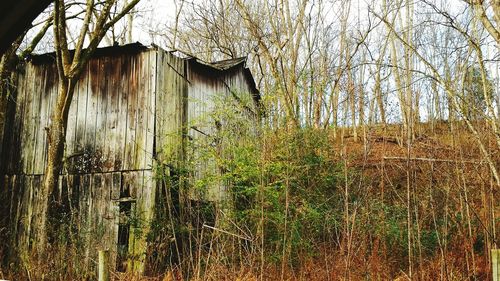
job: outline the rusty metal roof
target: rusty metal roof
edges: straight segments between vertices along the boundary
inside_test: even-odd
[[[0,55],[4,53],[18,37],[24,33],[30,26],[32,22],[53,0],[17,0],[15,1],[0,1]]]

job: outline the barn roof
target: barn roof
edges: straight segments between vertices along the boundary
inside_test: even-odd
[[[198,58],[191,56],[184,58],[184,59],[199,69],[203,71],[209,76],[221,74],[241,68],[251,89],[254,100],[258,103],[260,103],[260,93],[257,88],[254,78],[246,64],[247,58],[243,57],[212,62],[206,62]],[[94,52],[93,57],[106,57],[127,54],[136,54],[147,50],[156,49],[162,49],[159,47],[154,45],[151,47],[147,47],[139,42],[122,45],[112,46],[99,48]],[[26,60],[34,64],[56,63],[55,62],[56,55],[54,51],[49,53],[29,55]],[[69,55],[73,55],[73,50],[71,50]]]
[[[93,55],[94,58],[99,57],[104,57],[116,55],[131,54],[135,54],[149,49],[148,47],[138,42],[132,43],[124,45],[118,46],[113,46],[98,48],[95,51]],[[56,52],[48,52],[50,53],[38,54],[32,54],[27,57],[26,60],[34,64],[54,63],[56,58]],[[70,50],[70,56],[72,56],[75,50]]]
[[[241,66],[245,66],[247,57],[243,57],[232,59],[230,59],[212,62],[209,63],[201,60],[195,57],[192,57],[188,58],[188,60],[196,61],[194,62],[201,64],[217,69],[221,71],[228,70],[234,67]]]
[[[239,68],[241,69],[243,73],[252,92],[253,97],[256,102],[260,104],[260,93],[257,88],[255,81],[251,72],[246,65],[247,58],[245,57],[212,62],[206,62],[195,57],[189,57],[185,59],[190,62],[193,66],[198,68],[204,72],[208,76],[212,76],[218,73],[223,73],[235,70]]]

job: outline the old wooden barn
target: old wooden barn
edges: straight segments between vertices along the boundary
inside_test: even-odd
[[[123,46],[98,49],[78,83],[71,106],[65,149],[65,164],[60,176],[59,189],[54,192],[51,204],[52,213],[49,222],[53,225],[64,224],[68,213],[78,224],[74,230],[81,239],[79,262],[84,269],[95,266],[93,262],[98,248],[111,249],[113,262],[121,269],[143,271],[148,225],[155,213],[155,199],[160,185],[155,179],[153,169],[156,163],[175,166],[174,162],[182,158],[185,139],[199,137],[215,125],[202,116],[214,108],[210,98],[216,95],[232,95],[236,92],[249,94],[255,103],[249,110],[257,117],[259,97],[252,75],[245,65],[245,59],[237,59],[208,64],[195,58],[181,58],[157,47],[146,47],[138,43]],[[33,56],[20,68],[17,85],[17,94],[11,98],[1,150],[1,172],[4,179],[0,190],[2,202],[1,207],[4,229],[8,229],[10,248],[24,251],[34,246],[32,229],[39,219],[33,209],[37,201],[37,193],[42,181],[46,160],[46,128],[50,121],[50,115],[57,91],[58,80],[53,53]],[[122,218],[123,213],[132,215],[142,224],[138,226]]]

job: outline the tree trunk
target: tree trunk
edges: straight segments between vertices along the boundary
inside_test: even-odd
[[[47,240],[47,231],[46,226],[50,194],[58,185],[59,175],[63,166],[64,147],[70,102],[72,99],[76,79],[61,79],[58,91],[58,99],[51,118],[52,120],[47,132],[47,143],[48,147],[47,156],[47,164],[45,170],[43,184],[41,188],[38,200],[38,211],[37,213],[38,219],[35,226],[37,239],[36,239],[38,254],[42,256],[46,248]]]

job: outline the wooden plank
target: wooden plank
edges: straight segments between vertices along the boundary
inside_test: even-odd
[[[38,164],[41,168],[42,173],[44,173],[47,161],[48,147],[47,131],[44,129],[49,127],[51,121],[52,111],[54,106],[56,102],[58,91],[58,80],[56,66],[52,65],[46,68],[45,79],[44,95],[43,102],[46,110],[42,110],[43,118],[41,122],[42,129],[42,133],[41,141],[43,142],[43,146],[42,151],[38,154],[42,162]]]
[[[94,216],[93,214],[92,219],[94,226],[95,231],[94,236],[97,240],[98,246],[104,246],[102,242],[103,242],[103,234],[104,236],[103,226],[104,214],[105,216],[104,209],[105,207],[103,203],[105,199],[105,191],[103,174],[99,173],[97,173],[90,175],[92,176],[94,195],[91,200],[94,201]]]
[[[186,113],[185,101],[187,92],[187,83],[184,78],[179,74],[184,73],[184,61],[177,58],[168,53],[160,50],[158,53],[157,72],[158,70],[156,117],[156,133],[157,137],[156,146],[158,157],[162,162],[174,159],[180,159],[180,146],[182,143],[182,130],[185,123],[184,117]]]
[[[9,145],[10,149],[5,149],[6,153],[6,159],[8,159],[7,172],[11,174],[21,173],[22,169],[21,153],[22,143],[23,128],[25,116],[24,112],[26,104],[26,85],[27,81],[26,77],[25,72],[20,72],[18,78],[18,89],[15,107],[14,119],[12,135],[10,136]]]
[[[2,193],[2,197],[1,198],[6,201],[8,205],[4,205],[4,206],[0,208],[7,216],[3,218],[9,218],[8,224],[12,225],[12,219],[15,215],[16,208],[16,204],[18,200],[17,196],[19,196],[20,192],[15,192],[14,189],[16,187],[11,184],[11,180],[16,176],[14,175],[10,176],[6,175],[4,175],[2,179],[3,180],[2,185],[3,189],[5,190],[0,191]]]
[[[493,281],[500,281],[500,249],[493,249],[491,250],[492,268],[492,277]]]
[[[139,182],[143,178],[139,176],[142,172],[131,171],[129,172],[124,172],[122,179],[121,197],[130,197],[133,199],[139,199],[140,193],[140,189]],[[135,262],[135,242],[136,238],[135,236],[136,230],[135,232],[132,223],[129,230],[128,245],[128,253],[132,259],[128,259],[127,264],[127,270],[133,270]],[[131,217],[135,220],[137,219],[136,210],[136,201],[131,201]]]
[[[111,241],[113,242],[110,247],[111,253],[111,264],[116,266],[117,252],[118,251],[117,247],[119,231],[119,223],[120,215],[119,202],[113,201],[120,198],[121,178],[122,176],[120,172],[116,172],[112,173],[112,177],[111,198],[110,203],[109,201],[111,211],[113,218],[113,231],[111,235]]]
[[[23,192],[19,188],[20,186],[18,178],[19,178],[16,174],[11,176],[5,176],[5,180],[6,186],[10,192],[10,204],[9,217],[10,219],[9,224],[12,228],[12,241],[18,241],[19,229],[20,222],[22,222],[21,217],[21,204],[23,196]]]
[[[132,166],[134,170],[146,168],[144,161],[145,161],[146,137],[147,116],[146,103],[149,102],[149,98],[150,94],[149,89],[149,52],[144,52],[139,55],[139,59],[142,65],[139,69],[138,93],[137,108],[137,116],[136,135],[135,144],[136,148],[133,160]]]
[[[89,266],[91,255],[90,251],[92,238],[92,231],[94,226],[92,218],[94,213],[93,211],[94,207],[93,201],[92,199],[94,195],[93,188],[93,179],[90,174],[86,174],[82,176],[82,190],[81,188],[83,194],[82,199],[82,206],[81,210],[83,215],[82,227],[79,232],[82,235],[84,247],[84,260],[83,264],[85,269],[89,268]]]
[[[114,231],[115,216],[114,212],[115,210],[112,205],[111,194],[113,187],[113,173],[104,173],[102,176],[103,181],[102,190],[102,195],[101,202],[103,211],[101,216],[103,220],[102,223],[103,228],[104,228],[102,240],[103,244],[101,245],[106,249],[110,249],[114,246],[116,246]]]
[[[153,171],[143,171],[143,188],[141,197],[143,202],[143,208],[144,214],[143,218],[149,228],[150,223],[154,219],[154,214],[156,190],[156,183],[154,177]],[[145,232],[149,231],[148,227]]]
[[[75,97],[78,110],[75,122],[75,141],[73,151],[76,153],[80,153],[84,151],[86,144],[85,139],[87,123],[88,122],[87,118],[88,110],[87,108],[89,100],[88,96],[89,88],[89,81],[90,77],[89,70],[90,67],[88,63],[84,69],[77,88],[78,93]]]
[[[151,168],[153,164],[154,145],[155,127],[155,119],[156,107],[155,109],[156,92],[157,66],[157,51],[148,51],[149,59],[149,67],[148,88],[149,98],[146,105],[146,125],[145,148],[144,154],[145,152],[144,168]]]
[[[120,138],[119,133],[119,127],[118,123],[123,122],[119,117],[122,93],[120,88],[122,76],[121,73],[121,64],[122,56],[117,56],[111,58],[107,65],[106,75],[107,85],[105,102],[106,100],[106,142],[103,148],[103,156],[105,160],[103,164],[103,171],[109,172],[110,171],[116,171],[115,164],[115,159],[122,157],[115,155],[121,153],[123,145],[123,139]]]
[[[93,166],[92,171],[97,172],[104,171],[104,164],[106,160],[105,149],[108,145],[107,134],[107,128],[106,124],[107,120],[107,100],[108,96],[107,89],[108,81],[109,67],[108,66],[111,62],[109,57],[103,57],[99,59],[99,76],[94,78],[99,80],[93,82],[98,84],[98,90],[96,94],[98,100],[97,103],[96,128],[94,152],[93,158]]]
[[[101,215],[102,219],[103,234],[102,236],[101,247],[111,250],[112,252],[116,252],[115,227],[115,220],[116,218],[115,209],[111,200],[111,193],[113,189],[113,173],[106,173],[102,175],[103,179],[103,184],[102,189],[103,189],[101,201],[103,211]]]
[[[23,175],[13,177],[12,185],[12,189],[16,189],[21,195],[17,203],[16,220],[15,222],[17,226],[17,233],[16,237],[17,241],[17,245],[20,251],[27,251],[29,244],[29,222],[31,221],[31,217],[28,214],[28,209],[30,201],[32,196],[31,191],[28,187],[29,182],[27,180],[27,176]]]
[[[111,200],[116,200],[120,198],[120,194],[121,184],[122,183],[121,178],[122,177],[121,172],[115,172],[113,173],[112,174],[112,180],[111,193],[111,197],[110,195]]]
[[[100,76],[100,70],[99,59],[91,59],[88,64],[89,66],[89,75],[88,79],[86,116],[84,145],[86,154],[82,161],[81,165],[84,166],[84,171],[86,172],[95,171],[95,161],[96,156],[95,152],[96,148],[96,131],[100,131],[97,126],[99,102],[99,84],[101,79]]]
[[[134,205],[133,212],[133,217],[138,223],[131,226],[129,241],[129,252],[132,257],[129,268],[134,272],[142,273],[144,270],[145,255],[147,246],[146,239],[149,228],[150,219],[148,220],[151,210],[147,209],[148,203],[147,205],[148,195],[147,197],[148,190],[145,184],[144,170],[140,172],[134,172],[136,175],[133,182],[131,182],[136,188],[136,197],[137,199]]]
[[[165,94],[164,91],[164,73],[166,70],[164,63],[164,56],[165,52],[158,48],[156,59],[156,74],[157,78],[155,80],[156,84],[155,89],[156,92],[155,97],[155,125],[156,129],[155,136],[155,149],[158,157],[161,157],[161,153],[163,141],[163,125],[164,121],[163,116],[163,98]]]
[[[109,250],[99,250],[98,255],[98,280],[101,281],[109,281],[110,279],[110,255]]]
[[[41,152],[41,147],[39,138],[40,132],[40,122],[41,100],[43,96],[41,90],[41,85],[43,80],[42,73],[42,66],[34,66],[33,71],[33,80],[32,97],[33,95],[31,106],[32,104],[32,116],[30,120],[32,127],[31,131],[31,135],[28,141],[31,142],[29,146],[31,154],[27,160],[27,164],[26,169],[27,174],[33,174],[37,173],[37,168],[35,167],[36,159],[38,159],[38,152]]]
[[[134,164],[134,160],[136,157],[136,132],[138,108],[137,106],[138,102],[138,93],[139,89],[138,85],[140,77],[139,78],[140,69],[142,65],[140,59],[136,56],[130,56],[129,78],[127,107],[126,136],[126,145],[124,149],[123,168],[125,170],[131,170],[135,168]]]
[[[30,183],[26,185],[29,190],[29,199],[26,201],[27,207],[26,215],[27,219],[27,234],[26,239],[28,239],[28,245],[31,245],[33,247],[37,247],[36,242],[36,235],[39,235],[33,230],[37,229],[37,225],[40,225],[42,218],[36,207],[43,203],[40,194],[41,190],[39,188],[42,183],[42,176],[38,175],[34,175],[30,176],[28,174],[27,179]]]
[[[137,200],[140,200],[141,193],[142,177],[142,172],[132,171],[128,172],[124,172],[123,177],[121,193],[121,198],[125,197],[129,197],[134,201],[131,201],[131,219],[137,222],[140,222],[137,212]],[[134,270],[136,263],[136,250],[135,252],[136,238],[137,240],[136,234],[140,232],[140,229],[134,229],[134,226],[137,226],[136,222],[129,225],[130,227],[128,241],[128,254],[131,256],[127,263],[127,270]]]
[[[94,212],[91,219],[93,225],[92,230],[92,234],[91,241],[89,246],[94,249],[97,248],[105,248],[107,243],[106,238],[106,216],[105,212],[106,202],[106,194],[105,181],[104,174],[100,173],[95,173],[90,176],[92,177],[93,191],[94,191],[92,199],[94,207]],[[90,254],[95,255],[95,252]]]
[[[33,126],[33,97],[35,92],[34,89],[34,69],[33,65],[29,64],[26,67],[26,86],[25,91],[26,95],[24,100],[25,104],[22,129],[21,142],[21,169],[23,173],[28,174],[31,172],[30,165],[30,160],[32,160],[33,154],[33,139],[32,137],[34,129]]]
[[[132,226],[131,224],[129,248],[129,253],[131,253],[133,258],[131,266],[133,272],[141,272],[143,261],[142,253],[144,245],[143,246],[144,227],[145,222],[143,219],[144,215],[143,210],[143,179],[143,172],[138,172],[134,184],[137,188],[137,193],[136,198],[137,198],[133,212],[134,219],[140,223]]]
[[[127,149],[128,141],[127,143],[128,121],[128,104],[130,96],[128,91],[134,87],[129,87],[129,84],[134,82],[131,82],[131,60],[130,55],[123,55],[121,59],[121,79],[119,80],[118,89],[117,88],[118,94],[117,98],[118,100],[118,122],[116,132],[117,143],[118,147],[115,151],[114,169],[117,171],[124,169],[125,165],[125,157]]]
[[[47,77],[47,73],[49,70],[47,65],[41,65],[36,68],[36,76],[35,80],[37,81],[35,88],[36,92],[35,95],[36,103],[34,112],[35,116],[34,123],[35,130],[34,135],[34,144],[33,169],[32,174],[42,174],[44,171],[44,158],[43,158],[45,147],[46,139],[45,141],[46,132],[45,127],[47,123],[48,99],[50,98],[45,91]]]
[[[140,216],[139,217],[142,222],[142,234],[139,241],[136,243],[138,251],[140,258],[140,263],[138,268],[138,272],[144,272],[145,266],[146,255],[147,247],[147,239],[150,229],[151,222],[154,218],[155,199],[156,191],[156,184],[154,180],[152,171],[143,171],[142,179],[142,190],[140,198],[140,207],[139,205]]]

